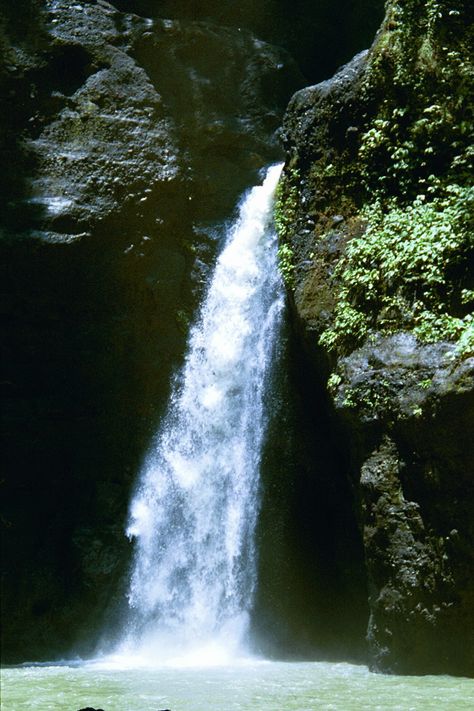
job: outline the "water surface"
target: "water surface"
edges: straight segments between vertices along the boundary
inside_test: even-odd
[[[119,668],[109,664],[91,663],[75,666],[34,666],[4,669],[2,673],[2,711],[19,711],[23,709],[74,711],[87,706],[113,711],[158,711],[165,708],[174,711],[466,711],[474,709],[474,680],[444,676],[405,677],[373,674],[366,667],[347,664],[318,663],[248,662],[231,666],[213,667],[170,667],[135,669]]]

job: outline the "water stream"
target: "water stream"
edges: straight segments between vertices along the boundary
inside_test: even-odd
[[[135,540],[135,555],[129,593],[129,617],[119,653],[137,656],[151,663],[177,655],[208,655],[220,660],[240,654],[246,643],[248,621],[256,580],[256,559],[254,532],[259,505],[259,465],[266,420],[263,399],[273,357],[283,303],[282,283],[278,272],[276,239],[272,225],[272,203],[282,166],[271,166],[262,185],[253,188],[241,202],[238,217],[227,233],[225,244],[217,262],[198,321],[191,331],[187,357],[166,416],[140,476],[139,484],[131,504],[128,534]]]

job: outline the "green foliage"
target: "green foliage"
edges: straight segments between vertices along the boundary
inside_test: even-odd
[[[288,239],[291,225],[294,223],[297,213],[299,201],[299,190],[298,188],[299,174],[298,170],[292,169],[282,175],[278,184],[276,192],[274,210],[274,222],[280,242]]]
[[[278,258],[279,268],[286,286],[292,290],[294,287],[294,256],[293,251],[289,245],[285,243],[279,246],[278,251]]]
[[[470,348],[473,321],[471,313],[463,317],[451,315],[447,304],[456,300],[460,302],[469,297],[469,290],[463,290],[452,275],[466,264],[470,253],[474,248],[474,188],[451,185],[444,190],[444,195],[429,200],[425,195],[421,195],[405,208],[393,202],[385,209],[380,201],[363,209],[361,216],[368,224],[362,236],[353,238],[335,269],[333,280],[338,293],[332,326],[322,333],[319,342],[329,350],[343,352],[361,342],[372,329],[387,333],[410,328],[421,341],[429,342],[444,339],[459,342],[464,353]]]
[[[394,197],[402,204],[409,204],[421,193],[427,193],[433,175],[440,177],[444,184],[465,184],[471,181],[474,168],[474,31],[468,0],[388,0],[386,21],[370,52],[358,85],[355,106],[350,108],[345,131],[336,130],[321,138],[314,136],[315,146],[323,148],[314,152],[306,179],[313,192],[315,205],[322,213],[330,207],[334,214],[348,214],[377,198],[386,201]]]
[[[467,0],[428,0],[423,3],[416,0],[391,0],[387,5],[387,20],[370,56],[368,69],[364,77],[362,92],[368,103],[376,102],[376,109],[362,130],[358,153],[358,169],[366,194],[378,193],[379,197],[404,194],[405,198],[412,199],[423,190],[430,174],[444,175],[449,182],[464,183],[472,175],[474,151],[473,99],[474,95],[474,28],[470,20]]]
[[[426,390],[430,388],[433,382],[431,378],[426,378],[418,383],[418,385],[422,390]]]
[[[291,229],[296,219],[299,202],[299,174],[297,170],[293,169],[284,174],[280,180],[277,187],[274,211],[274,223],[279,239],[278,258],[280,271],[287,287],[290,289],[294,289],[294,255],[290,243]]]
[[[342,376],[337,373],[333,372],[330,376],[327,382],[327,388],[329,392],[334,396],[338,388],[342,381]]]
[[[331,327],[323,331],[319,339],[319,343],[330,351],[335,351],[344,350],[344,346],[358,343],[362,340],[369,330],[369,317],[360,310],[352,307],[348,300],[348,293],[346,289],[342,288],[338,295],[340,300],[337,305],[334,315],[334,320]]]
[[[471,317],[467,325],[463,330],[458,340],[457,345],[457,352],[459,356],[464,357],[470,356],[474,356],[474,319],[471,314]]]
[[[325,257],[318,278],[334,298],[323,317],[327,326],[320,336],[320,344],[337,355],[349,352],[372,334],[410,331],[423,342],[446,340],[457,343],[457,354],[464,356],[474,352],[473,317],[468,312],[474,298],[468,263],[474,248],[474,192],[471,186],[474,167],[474,26],[472,22],[472,2],[464,0],[386,0],[387,18],[350,92],[335,106],[322,100],[316,109],[322,113],[306,150],[298,158],[306,195],[312,195],[311,204],[302,208],[319,217],[313,240],[320,239]],[[336,251],[332,247],[331,232],[323,233],[332,214],[346,217]],[[289,226],[283,225],[281,235],[288,241]]]

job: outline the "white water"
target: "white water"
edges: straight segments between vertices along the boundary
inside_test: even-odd
[[[223,663],[245,652],[249,616],[256,580],[255,528],[259,505],[259,463],[265,424],[263,398],[278,335],[283,298],[277,263],[276,238],[271,224],[273,197],[282,166],[270,167],[263,185],[253,188],[241,203],[239,216],[227,235],[225,246],[217,262],[199,320],[191,331],[188,352],[181,377],[158,435],[141,474],[139,485],[131,505],[127,534],[135,539],[135,555],[129,593],[130,611],[126,635],[118,652],[149,664],[169,661]]]

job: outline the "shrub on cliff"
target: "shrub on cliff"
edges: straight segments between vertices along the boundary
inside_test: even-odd
[[[290,107],[288,138],[298,142],[298,151],[291,156],[285,175],[285,196],[304,195],[304,206],[287,208],[282,239],[292,249],[298,298],[307,299],[309,280],[320,324],[320,344],[335,355],[346,353],[361,343],[372,331],[387,333],[410,329],[420,341],[458,340],[458,353],[465,356],[474,350],[470,261],[473,255],[474,209],[472,182],[474,151],[474,5],[466,0],[394,0],[388,2],[385,20],[367,57],[358,57],[332,80],[300,94]],[[310,237],[291,237],[292,232],[302,235],[302,212],[311,216],[314,227]],[[335,230],[331,220],[335,214],[346,218],[342,228]],[[321,297],[313,295],[318,291],[332,294],[330,310]],[[318,255],[314,272],[307,266],[314,254]]]
[[[444,188],[444,195],[430,200],[422,193],[409,206],[400,207],[394,200],[386,207],[379,201],[364,207],[360,216],[368,223],[362,235],[352,239],[333,273],[338,285],[338,295],[332,325],[321,334],[320,343],[330,350],[344,351],[360,342],[372,329],[388,333],[402,329],[412,329],[420,341],[459,340],[458,352],[463,355],[474,352],[474,321],[471,313],[465,313],[474,299],[474,291],[462,287],[463,282],[467,283],[469,256],[474,246],[474,188],[449,185]],[[433,185],[432,191],[442,190],[437,185]]]

